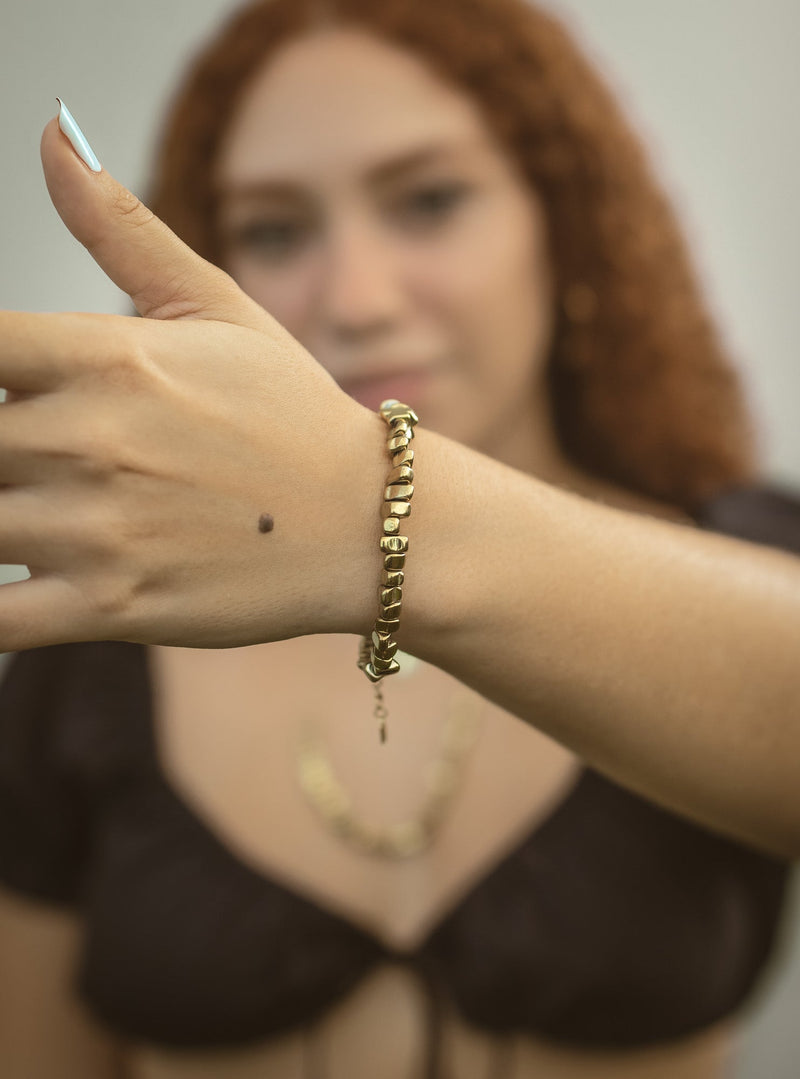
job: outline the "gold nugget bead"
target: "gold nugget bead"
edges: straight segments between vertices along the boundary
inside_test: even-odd
[[[381,574],[381,585],[385,587],[402,587],[404,579],[404,575],[403,571],[391,570],[384,569]]]
[[[380,548],[386,554],[405,554],[408,548],[408,537],[402,536],[382,536],[380,540]]]
[[[385,571],[396,572],[404,570],[405,561],[405,553],[387,553],[384,558],[383,565]]]
[[[379,669],[379,665],[375,664],[375,660],[379,659],[385,663],[394,658],[398,647],[397,642],[392,642],[392,648],[384,649],[373,648],[369,662],[373,662],[376,669]]]
[[[367,666],[366,671],[369,672],[371,668],[376,677],[376,681],[381,677],[395,673],[400,669],[398,661],[393,658],[386,661],[386,666],[384,666],[382,661],[378,657],[374,657]]]
[[[385,535],[398,534],[401,522],[397,517],[391,516],[384,519],[383,524],[383,531]]]
[[[384,512],[393,516],[400,517],[408,517],[411,513],[411,506],[410,502],[403,502],[393,501],[385,504],[384,508]]]
[[[379,633],[373,629],[372,636],[372,642],[374,649],[378,652],[385,658],[389,658],[394,655],[398,647],[398,643],[392,640],[390,634],[386,633]]]
[[[386,487],[384,495],[384,501],[405,500],[410,500],[413,495],[414,489],[413,485],[407,484],[392,484]]]
[[[393,467],[399,467],[405,465],[411,467],[414,460],[414,450],[407,447],[398,450],[392,454],[392,463]]]
[[[375,627],[376,631],[394,633],[399,629],[399,618],[393,618],[389,619],[379,616],[376,620]]]
[[[388,587],[379,589],[379,601],[381,605],[386,606],[393,604],[400,603],[402,599],[402,589],[398,587]]]
[[[373,667],[377,671],[382,671],[387,674],[392,673],[399,669],[399,662],[393,657],[384,657],[374,652],[370,661]]]
[[[399,619],[401,611],[401,601],[390,605],[383,606],[380,611],[380,617],[387,620],[395,619]]]
[[[380,410],[382,417],[390,423],[397,418],[405,419],[413,425],[418,422],[418,417],[411,407],[400,402],[395,399],[388,399],[381,403]]]
[[[414,476],[412,468],[404,465],[393,468],[390,473],[387,481],[392,484],[399,484],[412,483]]]
[[[388,443],[388,448],[390,453],[398,450],[407,448],[409,441],[408,435],[400,434],[390,439]]]

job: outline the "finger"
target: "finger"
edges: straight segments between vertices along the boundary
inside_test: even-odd
[[[42,574],[51,573],[92,583],[97,588],[105,582],[112,591],[119,588],[113,579],[113,571],[119,566],[121,548],[120,529],[126,527],[124,517],[113,503],[99,494],[93,500],[75,499],[70,491],[57,491],[47,485],[30,487],[7,487],[0,489],[0,565],[27,565],[34,573],[34,567]]]
[[[5,402],[13,405],[24,393],[44,393],[57,389],[97,363],[113,358],[129,338],[128,323],[142,325],[139,321],[122,316],[87,313],[36,313],[0,310],[0,385],[10,391]]]
[[[10,652],[70,642],[106,639],[109,633],[98,633],[98,619],[71,583],[62,578],[53,576],[32,577],[27,580],[0,585],[0,652]]]
[[[99,423],[81,423],[78,431],[71,431],[75,424],[65,423],[61,414],[38,398],[4,406],[0,418],[0,488],[49,486],[51,490],[68,486],[75,481],[76,476],[93,481],[100,476],[109,456],[102,451],[102,431],[96,433]],[[0,522],[1,531],[7,522]]]
[[[46,490],[15,487],[0,488],[0,565],[31,565],[44,566],[53,564],[54,559],[61,559],[62,564],[73,555],[76,537],[72,519],[60,512]]]
[[[48,190],[57,212],[76,239],[84,245],[108,277],[128,294],[142,316],[157,319],[195,318],[220,320],[261,330],[272,321],[263,309],[243,293],[227,274],[196,254],[132,194],[103,169],[95,172],[80,159],[64,130],[72,132],[69,112],[61,105],[60,114],[46,125],[41,142],[41,156]]]
[[[154,340],[167,329],[201,333],[201,322],[170,326],[123,316],[76,313],[34,314],[23,312],[0,312],[0,383],[13,388],[0,410],[0,485],[45,484],[56,486],[73,481],[76,472],[96,478],[111,462],[110,447],[122,448],[119,437],[120,409],[124,418],[136,406],[147,417],[152,400],[147,396],[158,377],[151,350]],[[78,385],[81,393],[70,397],[55,391]],[[251,331],[225,326],[226,333],[250,337]]]

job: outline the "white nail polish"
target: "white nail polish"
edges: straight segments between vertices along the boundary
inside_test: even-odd
[[[60,129],[69,140],[78,156],[92,171],[97,172],[101,171],[102,166],[80,128],[67,107],[61,99],[57,98],[60,108],[58,120]]]

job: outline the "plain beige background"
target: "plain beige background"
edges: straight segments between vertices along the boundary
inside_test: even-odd
[[[761,428],[765,475],[800,490],[800,365],[797,354],[800,266],[800,142],[796,112],[800,94],[800,4],[795,0],[545,0],[546,6],[567,17],[616,88],[648,145],[687,229],[706,290],[735,359],[744,372]],[[10,309],[127,312],[126,301],[62,227],[49,202],[39,166],[38,145],[42,127],[56,111],[56,94],[66,100],[105,167],[137,193],[143,194],[159,117],[184,60],[223,15],[238,6],[230,0],[140,0],[135,4],[107,0],[5,0],[0,7],[0,124],[3,142],[0,187],[0,306]],[[748,1012],[748,1026],[735,1079],[797,1079],[800,1054],[800,890],[795,873],[794,916],[787,926],[783,949]],[[0,581],[27,575],[24,568],[0,567]]]

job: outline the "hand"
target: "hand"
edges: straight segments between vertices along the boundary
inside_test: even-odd
[[[375,614],[380,493],[385,474],[383,422],[345,394],[321,366],[226,274],[196,255],[105,171],[93,173],[81,163],[53,119],[44,130],[41,149],[47,186],[59,215],[108,276],[129,295],[143,317],[0,312],[0,384],[10,392],[0,411],[0,563],[29,566],[30,578],[0,589],[0,652],[71,641],[111,639],[199,647],[231,647],[319,632],[365,632]],[[270,532],[258,527],[266,513],[275,521]]]

